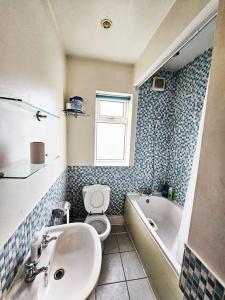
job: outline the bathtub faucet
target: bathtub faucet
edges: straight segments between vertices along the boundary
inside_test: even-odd
[[[155,192],[153,191],[151,191],[145,195],[149,196],[147,197],[153,196]]]
[[[159,195],[161,194],[157,191],[151,190],[151,192],[147,195],[150,196],[154,196]]]
[[[139,192],[140,196],[149,196],[147,197],[153,196],[158,194],[158,192],[150,189],[148,191],[147,188],[144,192],[143,190]]]
[[[153,192],[152,191],[151,189],[146,189],[148,188],[139,190],[140,197],[141,196],[151,196]]]

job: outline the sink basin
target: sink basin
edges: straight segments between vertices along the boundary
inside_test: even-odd
[[[57,236],[57,240],[51,242],[43,251],[38,264],[38,268],[44,266],[48,266],[48,272],[39,274],[32,283],[24,283],[24,265],[21,269],[5,299],[10,300],[56,300],[85,300],[90,295],[96,284],[100,273],[102,256],[101,245],[100,240],[96,231],[93,227],[85,223],[73,223],[71,224],[62,225],[46,228],[43,232],[48,232],[49,236]]]

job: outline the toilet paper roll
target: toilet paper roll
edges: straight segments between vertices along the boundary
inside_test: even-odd
[[[42,142],[34,142],[30,143],[30,158],[31,164],[41,164],[45,163],[45,144]]]
[[[72,109],[73,107],[72,108],[72,103],[68,102],[67,104],[66,102],[66,109]]]

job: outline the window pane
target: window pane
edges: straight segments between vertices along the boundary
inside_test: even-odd
[[[102,116],[108,116],[119,117],[123,117],[124,113],[124,102],[114,101],[100,101],[99,104],[99,115]]]
[[[98,159],[105,160],[123,160],[124,158],[125,134],[125,124],[121,124],[101,123],[97,123],[97,161]]]

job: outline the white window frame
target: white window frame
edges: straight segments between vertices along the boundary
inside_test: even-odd
[[[95,121],[95,142],[94,161],[94,165],[97,166],[129,166],[130,164],[130,155],[131,133],[131,128],[133,95],[132,94],[122,93],[117,93],[101,91],[96,91],[96,95],[101,95],[126,97],[129,96],[131,100],[122,100],[120,101],[124,103],[124,112],[123,117],[103,116],[102,117],[99,113],[99,107],[100,101],[108,101],[106,100],[101,100],[101,98],[96,98]],[[123,159],[120,160],[110,159],[105,160],[101,159],[97,159],[97,125],[98,123],[121,124],[125,124],[125,133],[124,152]]]

